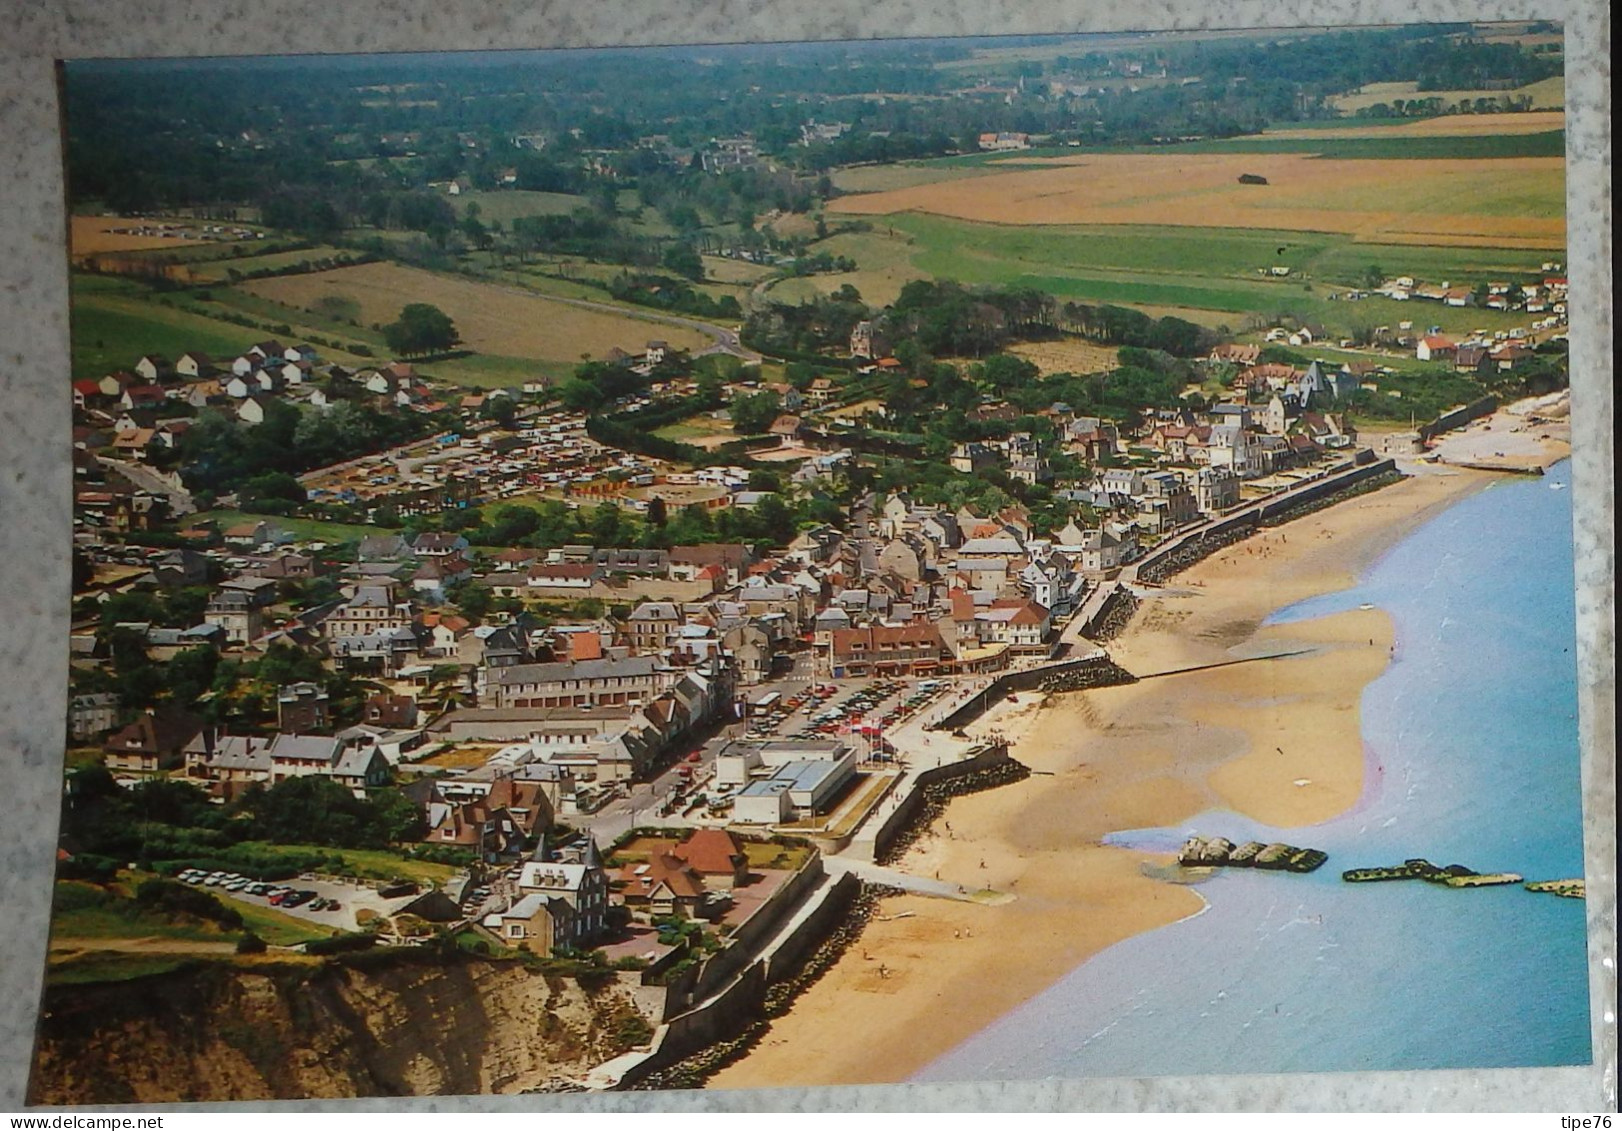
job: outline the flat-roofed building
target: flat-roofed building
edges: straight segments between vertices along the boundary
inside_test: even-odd
[[[750,781],[735,797],[732,819],[739,824],[774,824],[807,818],[827,811],[855,773],[856,752],[846,746],[835,758],[793,759],[775,767],[768,776]]]

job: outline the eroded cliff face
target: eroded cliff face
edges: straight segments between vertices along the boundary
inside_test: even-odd
[[[37,1104],[132,1103],[516,1092],[549,1086],[560,1078],[579,1074],[623,1051],[652,1021],[636,1003],[632,974],[589,990],[573,980],[533,973],[519,964],[477,960],[365,970],[336,964],[317,967],[208,967],[124,983],[53,988],[46,996],[30,1098]]]

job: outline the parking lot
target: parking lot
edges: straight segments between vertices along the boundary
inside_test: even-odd
[[[390,915],[416,897],[415,893],[385,900],[376,889],[361,884],[317,879],[306,876],[279,882],[256,882],[239,874],[183,872],[176,878],[225,899],[267,907],[284,914],[335,930],[358,930],[357,912],[368,909],[382,916]],[[285,897],[277,898],[283,892],[309,895],[290,904]],[[208,883],[216,875],[220,882]]]
[[[887,760],[892,752],[882,737],[884,731],[915,716],[948,691],[949,681],[928,679],[917,681],[895,678],[871,680],[844,680],[837,682],[813,682],[794,695],[787,694],[760,714],[751,716],[744,737],[763,738],[778,736],[807,739],[849,736],[867,741],[867,752],[876,760]]]

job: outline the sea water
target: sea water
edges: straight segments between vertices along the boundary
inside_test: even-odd
[[[1390,668],[1366,688],[1361,703],[1367,767],[1363,797],[1350,813],[1311,828],[1275,829],[1221,810],[1204,812],[1180,828],[1123,831],[1109,842],[1172,852],[1192,833],[1321,847],[1331,860],[1310,876],[1227,869],[1196,889],[1208,903],[1200,914],[1103,951],[1042,994],[926,1067],[915,1080],[1532,1066],[1586,1063],[1591,1059],[1584,902],[1509,886],[1459,890],[1415,881],[1349,884],[1339,878],[1344,868],[1399,864],[1412,857],[1539,880],[1583,875],[1576,706],[1571,491],[1568,463],[1541,478],[1504,479],[1428,521],[1377,561],[1355,587],[1279,610],[1271,623],[1300,621],[1372,604],[1392,616],[1397,638]]]

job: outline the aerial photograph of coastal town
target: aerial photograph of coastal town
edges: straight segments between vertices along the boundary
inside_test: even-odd
[[[72,622],[57,873],[29,1102],[56,1105],[1554,1066],[1592,1062],[1577,707],[1569,359],[1563,27],[1522,22],[473,53],[66,61],[61,70],[71,280]]]

